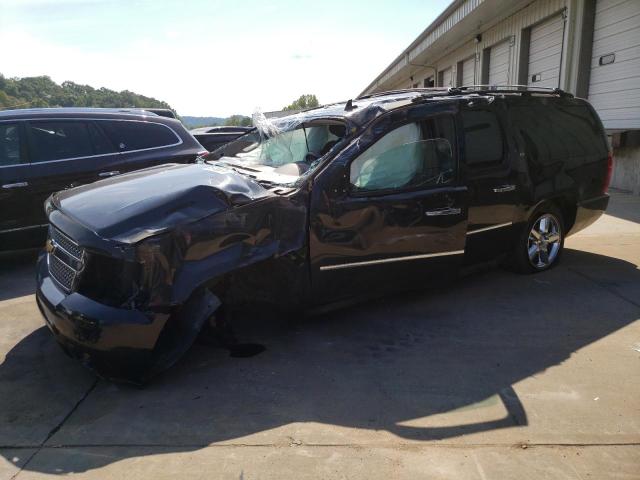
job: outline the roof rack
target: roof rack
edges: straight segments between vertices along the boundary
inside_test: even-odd
[[[532,94],[553,95],[569,98],[573,98],[573,95],[559,88],[537,87],[532,87],[525,85],[467,85],[469,86],[451,87],[448,90],[450,94],[477,93],[506,93],[528,95]]]
[[[400,89],[386,91],[380,92],[376,92],[369,94],[363,95],[356,98],[358,100],[393,94],[412,93],[430,93],[434,94],[439,93],[446,93],[451,89],[446,87],[435,87],[431,88],[422,88]]]
[[[394,94],[411,93],[422,93],[421,98],[442,95],[461,95],[467,93],[503,93],[527,95],[535,94],[544,95],[554,95],[569,98],[573,98],[572,94],[558,88],[536,87],[532,87],[525,85],[464,85],[466,86],[452,87],[418,88],[404,89],[399,89],[381,92],[377,92],[357,97],[358,100]]]

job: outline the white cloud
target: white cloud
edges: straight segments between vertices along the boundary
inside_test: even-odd
[[[165,100],[184,115],[229,115],[235,113],[249,114],[258,106],[264,111],[277,110],[302,94],[314,92],[322,102],[343,100],[358,94],[382,68],[381,59],[391,59],[396,52],[388,48],[377,49],[361,48],[356,51],[345,49],[345,38],[329,36],[313,39],[309,32],[290,30],[258,38],[246,35],[228,42],[209,40],[176,28],[160,34],[151,31],[149,37],[128,44],[126,49],[91,51],[80,46],[69,46],[53,43],[24,30],[9,27],[0,30],[0,43],[3,47],[1,72],[8,76],[48,75],[58,82],[69,80],[98,88],[105,87],[117,90],[127,90]],[[359,39],[359,43],[366,45],[369,39]],[[176,41],[187,36],[190,42]],[[7,45],[20,46],[6,49]]]

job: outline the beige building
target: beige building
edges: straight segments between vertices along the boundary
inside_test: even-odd
[[[612,186],[640,194],[640,0],[455,0],[377,77],[364,89],[363,94],[386,90],[438,86],[485,85],[526,85],[534,87],[560,88],[590,101],[598,112],[610,137],[614,149],[615,165]]]

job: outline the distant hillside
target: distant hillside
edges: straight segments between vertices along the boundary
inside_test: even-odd
[[[96,89],[90,86],[77,84],[70,81],[66,81],[59,85],[46,76],[17,78],[6,78],[0,73],[0,109],[15,108],[60,107],[73,107],[140,108],[172,108],[167,103],[156,99],[131,92],[126,90],[119,92],[104,88]]]
[[[172,108],[166,102],[125,90],[120,92],[115,91],[105,88],[96,89],[88,85],[81,85],[70,81],[66,81],[59,85],[47,76],[15,78],[6,78],[0,72],[0,110],[11,109],[50,107],[93,107],[116,108]],[[241,115],[233,115],[229,117],[210,117],[184,116],[180,117],[186,128],[191,129],[206,126],[229,125],[251,125],[251,118]]]
[[[209,117],[187,116],[181,116],[180,118],[185,126],[190,129],[207,126],[213,126],[224,125],[226,118],[222,117]]]

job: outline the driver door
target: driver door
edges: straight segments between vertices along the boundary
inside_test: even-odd
[[[347,148],[315,181],[312,194],[310,232],[311,275],[314,298],[319,303],[327,303],[362,294],[369,295],[397,288],[410,288],[443,282],[454,277],[463,258],[467,225],[467,188],[459,183],[454,114],[439,114],[414,122],[385,125],[382,135],[372,135],[381,130],[381,125],[373,126],[371,131],[362,135],[353,148]],[[373,138],[366,143],[363,138]]]

